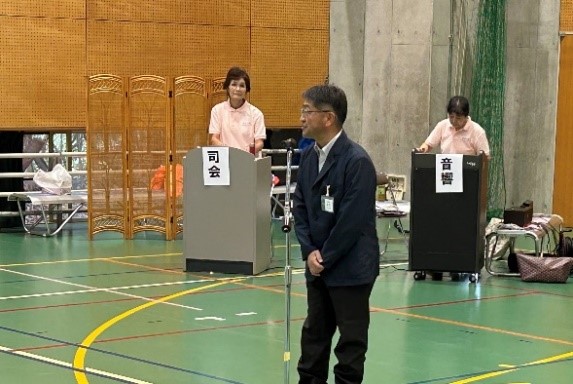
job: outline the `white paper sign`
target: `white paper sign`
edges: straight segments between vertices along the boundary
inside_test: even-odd
[[[463,155],[459,154],[437,154],[435,158],[436,162],[435,168],[436,172],[436,193],[459,193],[463,192]]]
[[[202,147],[203,173],[204,185],[230,186],[229,154],[229,147]]]

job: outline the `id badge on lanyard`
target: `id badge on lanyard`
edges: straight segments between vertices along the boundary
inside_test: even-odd
[[[326,189],[326,193],[325,195],[321,195],[321,207],[322,211],[330,213],[334,213],[334,199],[330,194],[330,185],[327,185]]]

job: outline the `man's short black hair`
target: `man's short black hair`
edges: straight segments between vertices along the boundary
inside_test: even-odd
[[[347,113],[347,99],[343,90],[335,85],[318,85],[310,88],[305,91],[302,96],[304,99],[309,101],[317,108],[321,110],[332,110],[335,114],[340,125],[342,126],[346,119]]]
[[[248,73],[243,68],[237,67],[234,67],[230,68],[227,74],[225,81],[223,85],[223,90],[227,90],[231,82],[231,81],[236,80],[244,79],[246,87],[246,91],[250,93],[250,79]]]
[[[461,115],[466,117],[469,116],[470,108],[468,99],[462,96],[453,96],[450,100],[447,106],[447,114],[454,114]]]

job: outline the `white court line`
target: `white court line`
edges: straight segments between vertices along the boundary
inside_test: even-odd
[[[78,293],[89,293],[105,291],[110,290],[115,291],[145,288],[170,286],[200,283],[215,281],[212,279],[203,279],[201,280],[190,280],[174,282],[157,283],[127,286],[114,287],[108,288],[97,288],[82,290],[66,291],[46,293],[33,294],[14,296],[0,296],[0,300],[16,299],[33,298],[51,296],[66,295]],[[0,270],[4,270],[1,267]]]
[[[16,274],[43,280],[75,286],[88,289],[45,293],[9,296],[0,296],[0,301],[8,300],[34,298],[69,295],[78,294],[103,292],[114,293],[134,298],[139,298],[145,300],[153,301],[153,299],[149,299],[141,296],[125,294],[116,291],[155,287],[160,287],[201,283],[217,281],[232,280],[237,280],[237,277],[213,279],[188,280],[173,282],[157,283],[136,285],[105,288],[97,288],[43,277],[10,270],[0,267],[0,271],[3,271]],[[282,276],[283,272],[277,272],[245,277],[242,279],[255,278],[264,278],[269,277]],[[198,310],[204,310],[199,308],[185,306],[173,303],[165,303],[165,304]],[[292,274],[303,274],[304,270],[292,270]]]
[[[42,356],[21,351],[16,350],[6,347],[0,345],[0,351],[5,352],[9,354],[23,357],[34,360],[65,368],[72,370],[74,369],[71,363]],[[120,375],[105,371],[89,368],[85,367],[85,372],[88,373],[95,374],[102,377],[119,380],[130,383],[139,384],[152,384],[152,383]]]
[[[95,258],[88,258],[68,260],[58,260],[35,262],[18,263],[6,264],[0,264],[0,267],[32,266],[44,265],[57,264],[62,264],[83,262],[104,261],[114,260],[133,259],[147,258],[162,257],[182,256],[181,252],[177,253],[164,253],[158,254],[138,255],[116,256],[109,257],[105,258],[101,257]]]
[[[155,302],[157,300],[141,296],[116,291],[112,288],[97,288],[81,284],[78,284],[60,280],[25,273],[6,269],[0,267],[0,271],[11,273],[31,278],[52,282],[86,289],[83,293],[100,292],[112,293],[118,295],[142,300],[151,302]],[[52,293],[25,295],[28,297],[38,297],[55,296],[59,294],[71,294],[79,292],[77,291],[63,293]],[[204,310],[201,308],[194,307],[168,302],[161,302],[164,304],[182,308],[190,309],[200,311]],[[201,282],[212,281],[214,280],[200,280],[192,282]],[[5,300],[10,297],[0,297],[0,300]],[[15,296],[14,298],[23,298],[23,296]]]
[[[393,263],[387,264],[381,263],[380,262],[379,267],[386,267],[395,266],[408,265],[408,262],[404,262],[400,263]]]

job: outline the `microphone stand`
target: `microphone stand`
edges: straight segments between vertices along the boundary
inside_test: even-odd
[[[281,232],[285,233],[285,267],[284,271],[285,289],[285,334],[283,359],[284,363],[284,383],[289,384],[290,370],[290,359],[291,355],[290,346],[290,333],[291,311],[291,292],[292,274],[290,248],[290,240],[291,224],[292,220],[291,213],[292,204],[290,196],[291,180],[291,173],[293,149],[292,145],[287,145],[286,150],[287,159],[286,160],[286,177],[285,184],[286,190],[285,194],[284,215],[284,220]]]

